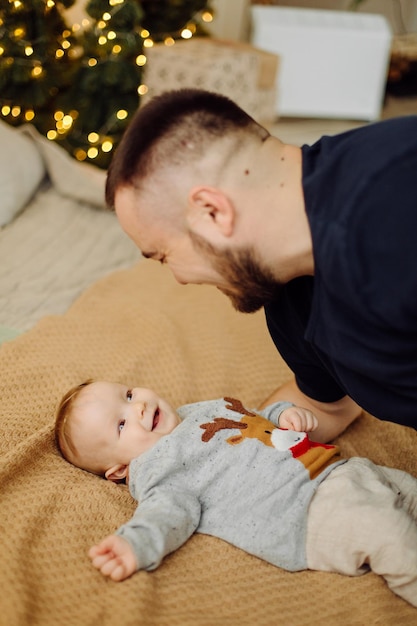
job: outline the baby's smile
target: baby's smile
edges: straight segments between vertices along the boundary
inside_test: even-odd
[[[152,431],[156,428],[159,422],[160,412],[159,407],[157,407],[153,417],[152,427]]]

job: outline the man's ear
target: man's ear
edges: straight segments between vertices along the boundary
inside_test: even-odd
[[[123,465],[119,464],[111,468],[105,472],[105,478],[110,481],[118,483],[126,479],[128,472],[128,465]]]
[[[225,237],[229,237],[233,232],[235,217],[235,209],[233,203],[224,191],[218,188],[205,186],[198,186],[191,189],[189,195],[189,203],[190,209],[188,219],[189,226],[191,230],[207,236],[211,232],[215,231],[222,234]]]

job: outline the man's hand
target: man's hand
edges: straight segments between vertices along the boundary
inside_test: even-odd
[[[279,427],[300,432],[310,432],[315,430],[318,425],[318,421],[315,415],[309,410],[299,407],[289,407],[282,412],[279,418]]]
[[[115,581],[120,581],[124,580],[136,572],[138,568],[135,555],[129,543],[122,537],[115,535],[110,535],[98,544],[89,549],[88,555],[94,567],[100,571],[103,575],[109,577]]]

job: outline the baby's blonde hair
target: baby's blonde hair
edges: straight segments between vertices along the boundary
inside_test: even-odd
[[[78,454],[71,436],[69,420],[71,416],[74,406],[76,400],[83,389],[94,382],[92,378],[73,387],[65,393],[61,400],[57,410],[55,422],[55,439],[57,447],[64,459],[74,464],[74,458]]]

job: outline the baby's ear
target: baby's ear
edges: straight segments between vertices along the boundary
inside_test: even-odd
[[[116,465],[105,472],[105,478],[110,481],[118,483],[125,480],[128,473],[128,465]]]

